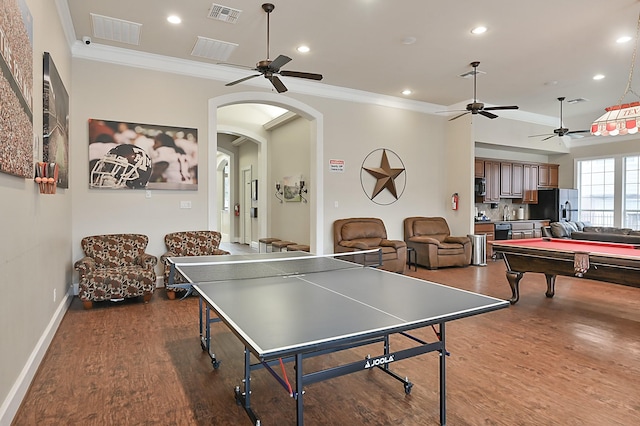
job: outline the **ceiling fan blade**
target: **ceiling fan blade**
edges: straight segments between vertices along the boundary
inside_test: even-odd
[[[286,87],[278,77],[274,75],[267,77],[271,82],[274,87],[277,91],[278,93],[282,93],[287,91],[288,90]]]
[[[245,81],[261,75],[262,74],[254,74],[256,75],[251,75],[234,81],[229,83],[225,84],[225,86],[232,86]]]
[[[254,67],[256,66],[249,66],[231,63],[223,62],[219,62],[214,65],[219,65],[229,67],[246,69],[256,71],[258,70]]]
[[[480,110],[482,111],[478,111],[478,114],[482,115],[488,118],[493,119],[497,118],[498,116],[492,113],[488,112],[485,110]]]
[[[292,60],[292,59],[288,57],[283,55],[279,55],[276,59],[271,62],[268,67],[272,72],[278,72],[280,68]]]
[[[572,134],[587,133],[591,133],[591,130],[577,130],[575,131],[569,131],[565,134]]]
[[[519,107],[514,105],[510,105],[512,106],[502,106],[488,107],[484,108],[485,111],[490,110],[512,110],[519,109]]]
[[[452,121],[457,119],[469,113],[470,112],[465,112],[463,113],[458,115],[454,117],[449,119],[448,121]]]
[[[320,74],[310,73],[306,72],[292,71],[288,71],[284,70],[280,72],[280,75],[285,76],[302,78],[314,80],[322,80],[323,76]]]
[[[552,135],[551,135],[547,137],[542,139],[541,141],[545,141],[557,135],[554,135],[556,134]]]
[[[553,134],[540,134],[536,135],[533,135],[527,136],[531,138],[532,137],[538,137],[547,136],[551,136],[551,137],[555,135]]]

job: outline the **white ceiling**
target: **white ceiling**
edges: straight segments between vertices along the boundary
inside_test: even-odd
[[[275,0],[275,11],[270,16],[270,60],[282,53],[294,59],[283,70],[323,73],[323,84],[400,97],[404,88],[412,89],[409,99],[459,109],[473,98],[473,80],[458,77],[469,70],[471,61],[480,61],[477,91],[478,100],[488,105],[518,105],[521,111],[559,118],[558,97],[585,98],[587,102],[564,106],[564,124],[572,130],[588,129],[592,121],[604,113],[604,108],[618,103],[627,86],[640,8],[639,0],[535,0],[531,1],[497,0],[329,0],[323,1]],[[225,0],[214,3],[242,10],[235,25],[208,18],[213,0],[67,0],[76,40],[90,35],[94,43],[209,64],[220,62],[192,56],[191,52],[199,36],[239,44],[226,62],[253,67],[257,61],[266,59],[266,15],[259,0]],[[91,13],[142,24],[139,46],[96,38],[92,26]],[[478,25],[488,26],[488,32],[479,36],[472,35],[469,30]],[[165,20],[170,13],[182,17],[182,25],[172,25]],[[634,39],[626,44],[616,44],[616,38],[627,34]],[[307,44],[312,50],[306,54],[297,53],[296,46]],[[225,66],[242,77],[254,72]],[[296,86],[293,77],[281,77],[286,86]],[[630,92],[622,101],[634,102],[639,98]],[[640,74],[631,88],[640,93]],[[596,82],[591,78],[599,72],[607,77]],[[402,43],[409,37],[416,38],[413,44]]]

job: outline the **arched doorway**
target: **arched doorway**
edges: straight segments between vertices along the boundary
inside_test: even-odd
[[[323,178],[322,158],[323,138],[322,132],[323,124],[323,117],[320,112],[301,102],[273,93],[251,92],[241,92],[209,99],[209,136],[210,146],[208,157],[209,170],[208,177],[209,188],[216,188],[216,182],[217,174],[215,169],[218,144],[217,140],[219,128],[217,114],[218,108],[228,105],[244,103],[261,103],[278,106],[294,112],[310,122],[310,150],[309,167],[311,180],[308,185],[310,224],[309,239],[312,252],[319,253],[324,253],[323,240],[324,227],[323,220],[323,195],[321,190]],[[258,211],[267,211],[267,197],[271,195],[271,185],[259,185]],[[267,152],[263,143],[261,147],[260,164],[259,181],[267,183]],[[217,202],[209,204],[209,226],[217,226],[219,209]],[[267,221],[263,219],[260,223],[259,235],[268,236]]]

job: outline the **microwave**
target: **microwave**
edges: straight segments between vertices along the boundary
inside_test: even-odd
[[[474,191],[476,196],[485,196],[486,194],[486,179],[484,178],[476,177],[475,180],[474,187]]]

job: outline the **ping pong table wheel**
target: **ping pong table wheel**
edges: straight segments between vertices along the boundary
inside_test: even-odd
[[[212,364],[214,369],[218,369],[220,365],[221,361],[219,361],[214,358],[212,360]]]
[[[406,395],[410,394],[413,386],[413,383],[409,382],[406,382],[404,386],[404,390]]]

